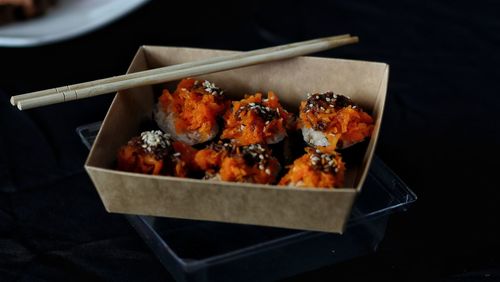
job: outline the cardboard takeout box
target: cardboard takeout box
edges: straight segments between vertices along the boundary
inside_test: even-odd
[[[145,175],[114,170],[117,150],[133,136],[139,134],[141,123],[152,118],[152,110],[156,100],[151,86],[119,92],[113,101],[90,153],[85,166],[108,212],[218,221],[341,233],[350,214],[355,197],[359,193],[367,173],[379,132],[388,82],[388,65],[383,63],[311,57],[301,57],[292,59],[221,72],[200,77],[214,82],[228,93],[235,95],[232,99],[241,99],[243,95],[272,90],[277,94],[285,108],[296,113],[301,100],[306,99],[306,93],[330,91],[349,96],[374,116],[375,127],[365,153],[357,162],[347,163],[346,187],[338,189],[320,189],[286,188],[269,185],[248,184]],[[143,46],[138,51],[129,68],[131,72],[230,54],[230,51],[148,46]],[[175,87],[175,81],[170,86]]]

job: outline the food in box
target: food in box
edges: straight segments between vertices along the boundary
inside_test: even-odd
[[[308,98],[306,93],[323,93],[331,90],[349,96],[358,104],[372,114],[375,122],[371,140],[352,152],[349,160],[343,188],[329,189],[304,189],[292,187],[285,189],[269,185],[208,181],[167,176],[152,176],[114,170],[116,163],[116,151],[132,137],[139,134],[144,124],[152,121],[152,114],[158,98],[153,87],[142,87],[121,92],[115,97],[87,161],[86,167],[108,211],[124,213],[208,220],[334,232],[342,232],[354,200],[365,178],[379,131],[388,79],[388,66],[382,63],[306,57],[301,57],[283,61],[264,64],[207,75],[200,77],[214,83],[225,90],[232,100],[241,100],[244,93],[256,93],[271,90],[278,94],[283,107],[297,113],[300,102]],[[129,72],[182,63],[232,53],[228,51],[146,46],[140,48],[131,65]],[[165,86],[173,90],[178,82],[172,82]]]

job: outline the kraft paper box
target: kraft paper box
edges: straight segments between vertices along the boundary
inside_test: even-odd
[[[347,163],[346,187],[337,189],[322,189],[286,188],[270,185],[248,184],[146,175],[114,170],[117,150],[132,137],[139,134],[141,124],[152,119],[152,111],[156,97],[151,86],[132,89],[118,93],[114,99],[91,151],[85,166],[108,212],[216,221],[342,233],[356,197],[361,188],[367,173],[379,132],[388,82],[388,65],[383,63],[312,57],[300,57],[287,60],[246,67],[197,77],[212,81],[227,92],[236,95],[230,99],[241,99],[243,95],[272,90],[278,95],[283,106],[292,112],[297,113],[299,103],[306,98],[307,93],[331,91],[348,96],[374,116],[375,126],[372,136],[362,156],[355,162]],[[133,72],[235,53],[230,51],[148,46],[143,46],[138,51],[128,71]],[[171,82],[168,87],[174,88],[177,82]]]

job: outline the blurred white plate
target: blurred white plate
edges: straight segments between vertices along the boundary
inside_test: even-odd
[[[149,0],[58,0],[57,4],[49,10],[46,14],[34,19],[9,24],[0,26],[0,46],[13,46],[24,47],[40,45],[71,38],[101,27],[135,9]]]

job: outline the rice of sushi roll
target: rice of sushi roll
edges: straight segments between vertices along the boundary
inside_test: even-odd
[[[199,144],[213,139],[217,134],[219,130],[217,122],[217,117],[223,114],[229,105],[229,101],[224,98],[223,91],[212,83],[206,80],[197,80],[192,78],[188,78],[180,81],[173,95],[166,88],[160,97],[156,108],[154,112],[155,120],[160,128],[171,135],[175,139],[183,142],[189,145]]]
[[[327,92],[318,94],[308,95],[308,99],[301,102],[298,125],[301,129],[303,136],[305,142],[326,152],[330,152],[336,149],[343,149],[358,143],[371,136],[373,129],[373,118],[361,108],[352,102],[350,98],[330,92]]]
[[[275,93],[269,91],[266,99],[263,98],[261,93],[256,93],[255,95],[247,96],[240,101],[234,101],[232,104],[232,109],[224,114],[225,126],[220,139],[228,139],[235,144],[240,146],[254,144],[274,144],[283,140],[286,136],[286,129],[292,117],[280,104],[278,98]]]
[[[181,142],[173,140],[170,135],[159,130],[143,131],[139,136],[134,137],[125,145],[119,149],[117,157],[117,168],[124,171],[135,172],[154,175],[168,175],[182,177],[187,177],[191,161],[194,151],[187,145]]]
[[[342,187],[344,180],[345,166],[341,158],[340,154],[334,152],[330,153],[324,153],[317,149],[311,148],[310,147],[305,149],[307,153],[295,160],[293,164],[290,166],[289,170],[280,180],[279,185],[287,186],[304,187],[335,188]]]

